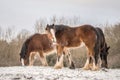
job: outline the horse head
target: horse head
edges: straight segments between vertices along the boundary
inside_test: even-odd
[[[47,24],[46,29],[45,27],[46,33],[47,33],[49,38],[54,42],[56,43],[55,30],[55,25],[53,24],[51,25]]]
[[[23,66],[27,66],[29,63],[29,59],[26,57],[22,57],[20,54],[20,61],[22,65]]]
[[[21,52],[20,54],[20,61],[22,65],[23,66],[27,66],[29,63],[29,61],[28,56],[27,58],[25,54],[24,56]]]
[[[107,57],[109,53],[108,50],[110,49],[110,45],[108,48],[107,46],[101,51],[102,55],[101,53],[102,62],[101,67],[103,67],[108,68],[108,66]]]
[[[30,41],[29,40],[28,38],[26,41],[22,46],[22,48],[20,54],[20,61],[23,67],[24,66],[29,64],[29,60],[27,56],[27,45],[29,44],[26,44]]]

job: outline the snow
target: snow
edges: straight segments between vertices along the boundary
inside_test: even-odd
[[[73,69],[73,70],[68,68],[56,69],[55,69],[52,67],[35,66],[33,66],[29,67],[31,66],[24,67],[20,66],[15,66],[13,67],[0,67],[0,80],[120,80],[120,69],[102,69],[98,71],[84,70],[80,68]]]

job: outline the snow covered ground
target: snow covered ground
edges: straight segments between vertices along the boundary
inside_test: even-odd
[[[25,67],[16,66],[14,67],[0,67],[0,80],[120,80],[120,69],[110,69],[95,71],[87,70],[87,71],[80,68],[79,68],[72,70],[68,68],[64,68],[56,70],[57,69],[53,69],[53,67],[43,67],[39,66]]]

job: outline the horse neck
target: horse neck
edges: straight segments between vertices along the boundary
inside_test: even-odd
[[[55,25],[55,32],[62,30],[63,30],[69,27],[70,26],[64,25]]]

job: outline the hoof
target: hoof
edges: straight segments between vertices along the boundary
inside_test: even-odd
[[[75,66],[73,62],[72,62],[69,68],[71,69],[75,69]]]
[[[84,65],[83,70],[89,70],[92,69],[88,66],[85,66]]]
[[[43,66],[48,66],[48,64],[44,64]]]
[[[27,65],[30,66],[34,66],[31,64]]]
[[[54,69],[61,69],[63,67],[61,66],[54,66]]]
[[[69,68],[71,69],[75,69],[75,66],[70,66]]]
[[[90,67],[85,67],[87,66],[83,67],[83,70],[90,70]]]
[[[92,70],[93,64],[89,64],[89,66],[88,64],[89,68],[91,68]]]
[[[92,71],[96,71],[100,70],[99,67],[94,67],[93,66]]]

